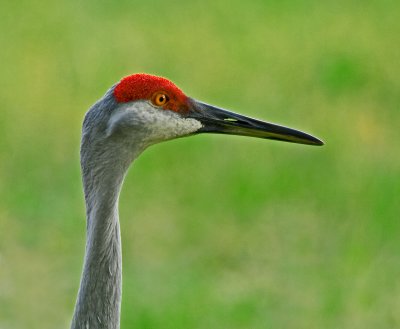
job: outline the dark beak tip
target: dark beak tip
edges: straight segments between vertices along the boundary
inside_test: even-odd
[[[310,144],[310,145],[317,146],[322,146],[326,144],[321,140],[317,138],[313,137],[313,139]]]
[[[326,144],[321,140],[317,139],[316,144],[314,145],[318,146],[322,146]]]

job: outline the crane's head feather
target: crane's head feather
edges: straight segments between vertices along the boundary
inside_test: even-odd
[[[135,74],[122,78],[118,84],[114,87],[114,97],[118,103],[124,103],[141,100],[145,100],[150,101],[153,105],[162,109],[176,111],[174,112],[185,113],[188,111],[188,97],[173,83],[169,80],[162,77],[142,73],[140,74]]]

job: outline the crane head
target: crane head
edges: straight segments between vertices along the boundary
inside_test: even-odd
[[[301,131],[258,120],[216,107],[196,100],[185,95],[182,90],[170,81],[161,77],[145,74],[133,74],[122,79],[107,92],[105,96],[90,109],[86,116],[83,128],[83,136],[92,141],[99,139],[98,132],[102,133],[100,140],[104,141],[108,139],[122,143],[140,145],[141,149],[158,142],[175,138],[202,133],[214,133],[247,136],[312,145],[323,145],[322,141]]]

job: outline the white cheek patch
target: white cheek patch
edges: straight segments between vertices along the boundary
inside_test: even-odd
[[[143,127],[142,136],[145,139],[150,142],[156,142],[166,140],[191,134],[199,130],[202,126],[201,122],[192,118],[184,118],[179,114],[172,111],[155,108],[147,102],[136,102],[129,107],[130,108],[125,109],[135,116],[135,121]]]

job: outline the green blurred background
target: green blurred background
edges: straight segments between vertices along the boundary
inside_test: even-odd
[[[364,1],[344,0],[332,2],[299,0],[209,1],[2,1],[0,5],[0,315],[0,329],[68,328],[79,283],[85,240],[85,222],[79,163],[80,128],[84,112],[120,77],[140,71],[169,77],[190,96],[232,110],[304,130],[326,141],[322,148],[237,137],[205,135],[165,143],[148,149],[135,163],[126,180],[120,202],[124,265],[122,328],[224,328],[228,329],[289,328],[400,328],[400,168],[400,114],[400,2],[387,0]]]

